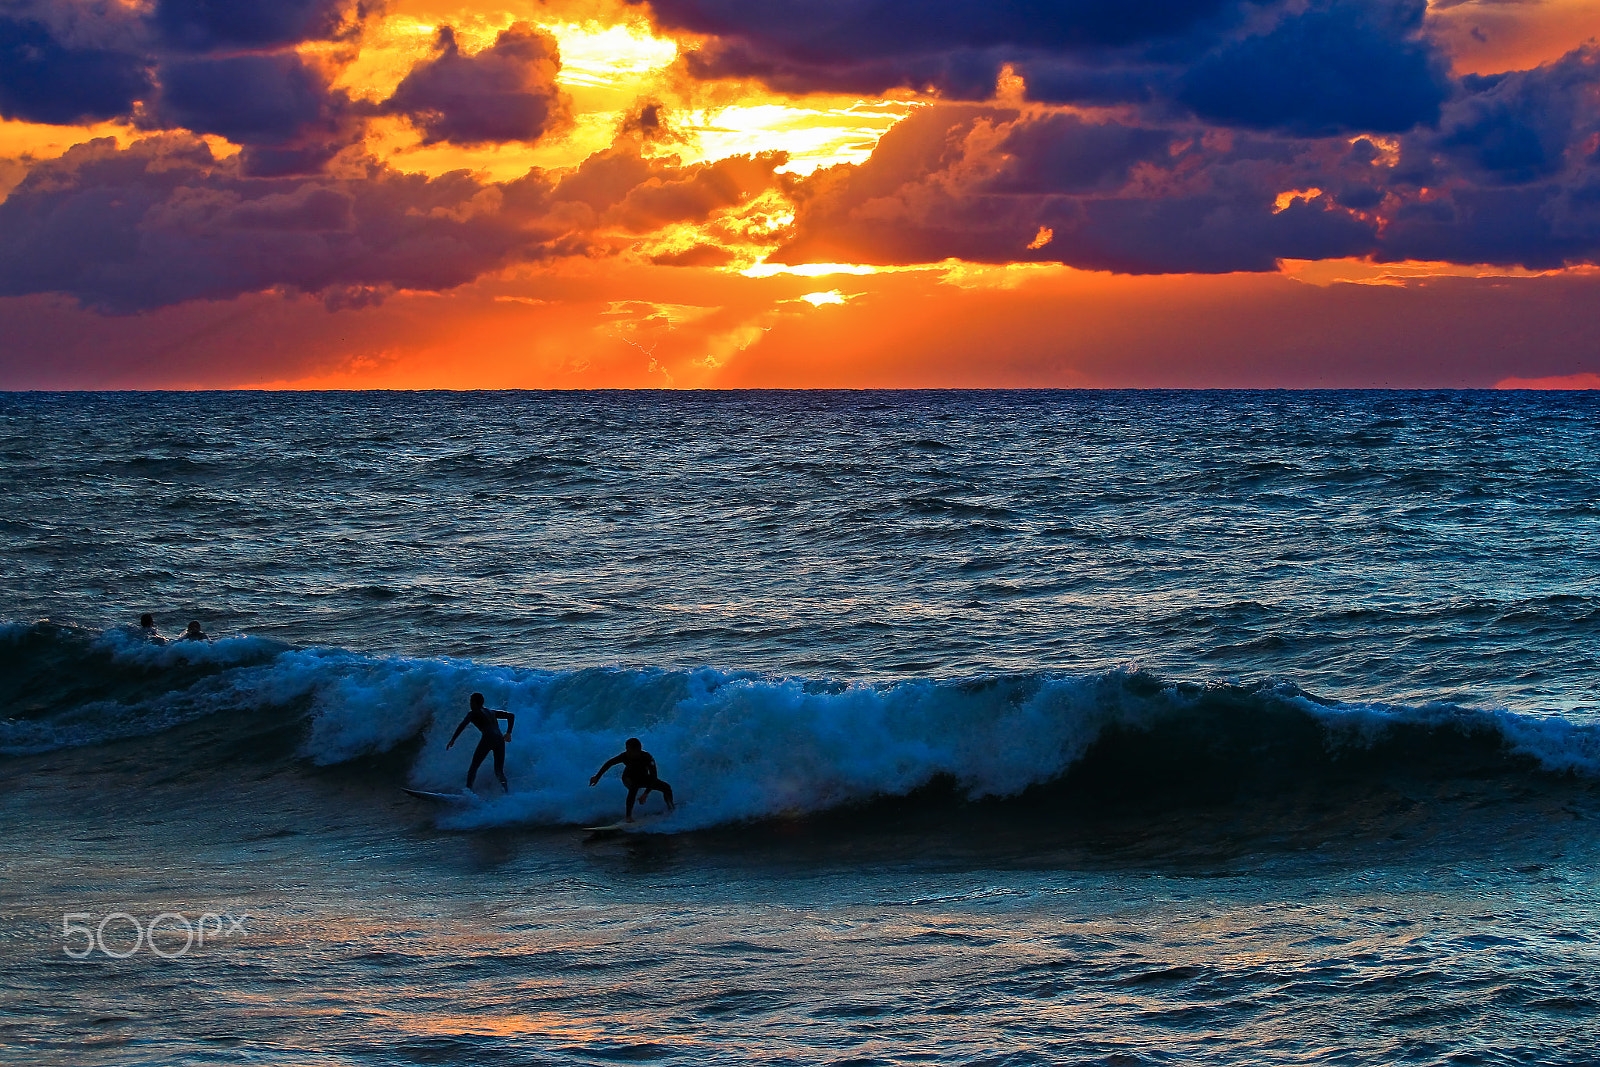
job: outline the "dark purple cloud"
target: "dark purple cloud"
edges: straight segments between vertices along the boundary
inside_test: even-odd
[[[205,142],[187,135],[165,135],[120,148],[108,137],[77,146],[58,159],[37,164],[0,207],[0,297],[60,292],[102,312],[129,313],[195,300],[215,300],[274,289],[316,293],[332,306],[359,306],[395,289],[448,290],[516,262],[605,249],[597,231],[642,231],[701,220],[774,183],[784,156],[741,157],[688,167],[639,158],[624,148],[609,154],[613,163],[556,183],[538,171],[512,182],[484,182],[463,171],[432,177],[398,172],[370,159],[360,168],[343,163],[340,176],[261,177],[249,174],[236,159],[216,159]],[[625,182],[608,181],[610,172],[627,174]]]
[[[1115,68],[1145,62],[1169,66],[1240,23],[1256,4],[1250,0],[934,0],[790,0],[756,5],[738,0],[652,0],[650,7],[660,25],[711,37],[703,47],[687,55],[688,71],[697,78],[753,78],[784,92],[833,91],[874,95],[899,86],[938,91],[948,99],[979,100],[990,97],[1003,64],[1012,64],[1052,91],[1126,100],[1147,92],[1148,75],[1119,73]]]
[[[1132,104],[1192,114],[1211,124],[1312,135],[1346,132],[1397,132],[1434,121],[1450,89],[1444,58],[1422,34],[1426,0],[1063,0],[1052,2],[837,0],[752,4],[737,0],[654,0],[650,7],[662,25],[710,36],[706,44],[686,57],[690,73],[699,78],[755,78],[778,90],[878,93],[898,86],[937,91],[949,101],[990,99],[1004,64],[1024,75],[1030,99],[1049,103]]]
[[[163,43],[171,47],[198,52],[237,49],[261,49],[285,47],[306,41],[335,39],[350,34],[378,5],[352,0],[157,0],[150,18]]]
[[[1462,90],[1447,107],[1437,130],[1420,130],[1404,139],[1401,159],[1390,180],[1390,192],[1400,201],[1385,232],[1379,255],[1385,259],[1420,258],[1521,265],[1537,270],[1600,259],[1600,48],[1591,45],[1531,70],[1463,79]]]
[[[866,164],[821,172],[800,186],[794,237],[772,257],[777,261],[850,260],[878,263],[935,262],[952,256],[978,262],[1059,261],[1085,268],[1133,273],[1258,271],[1274,269],[1277,259],[1358,255],[1372,246],[1377,226],[1324,194],[1279,205],[1278,193],[1305,186],[1328,168],[1327,146],[1240,135],[1210,144],[1198,128],[1151,129],[1057,114],[1034,115],[995,107],[926,108],[889,131]]]
[[[645,233],[680,222],[703,222],[719,210],[734,207],[772,187],[792,185],[793,179],[775,172],[788,158],[781,152],[732,157],[689,167],[663,167],[660,161],[642,157],[635,145],[621,144],[591,156],[556,185],[551,196],[555,202],[588,208],[596,225],[616,226],[633,233]]]
[[[507,262],[514,253],[534,254],[541,236],[504,212],[478,206],[485,187],[462,172],[431,179],[377,168],[358,180],[248,178],[230,161],[217,161],[204,143],[182,135],[148,139],[122,151],[107,139],[75,147],[59,160],[38,166],[0,207],[0,295],[63,291],[103,311],[128,312],[194,299],[221,299],[277,287],[334,295],[374,288],[447,289]]]
[[[61,125],[95,122],[126,115],[151,89],[150,62],[141,55],[102,47],[81,47],[64,42],[44,23],[28,18],[0,17],[0,118]]]
[[[1573,52],[1555,62],[1532,70],[1488,76],[1468,76],[1462,80],[1462,90],[1436,137],[1426,139],[1429,146],[1449,157],[1454,164],[1481,179],[1516,184],[1557,176],[1571,161],[1571,149],[1595,130],[1600,110],[1595,107],[1595,93],[1600,84],[1600,52],[1592,46]]]
[[[1219,125],[1282,131],[1300,136],[1317,136],[1348,131],[1393,133],[1436,122],[1449,89],[1445,62],[1420,35],[1427,8],[1426,0],[1333,0],[1297,13],[1284,13],[1269,31],[1228,42],[1189,68],[1181,78],[1178,99],[1204,121]]]
[[[742,42],[754,53],[799,65],[846,65],[964,50],[1019,49],[1048,51],[1113,48],[1171,39],[1213,20],[1233,21],[1241,7],[1237,0],[846,0],[781,0],[753,5],[744,0],[650,0],[656,20],[665,27]]]
[[[865,164],[821,171],[798,186],[796,226],[772,258],[777,262],[854,261],[888,264],[935,262],[952,257],[984,262],[1044,260],[1128,273],[1268,271],[1280,260],[1361,256],[1550,268],[1600,260],[1600,50],[1590,47],[1536,69],[1490,78],[1465,78],[1433,124],[1413,128],[1396,139],[1292,136],[1280,130],[1226,131],[1191,120],[1125,113],[1122,119],[975,106],[928,107],[889,131]]]
[[[526,23],[516,23],[499,34],[491,46],[469,56],[460,52],[453,30],[446,25],[438,31],[437,55],[414,66],[383,106],[385,112],[406,115],[421,129],[426,145],[446,142],[461,145],[531,142],[569,121],[567,101],[554,82],[561,65],[555,37]]]
[[[329,104],[327,80],[294,53],[268,55],[246,55],[175,62],[163,66],[161,90],[154,117],[162,126],[220,135],[238,144],[281,143],[293,138],[304,126],[326,120]]]
[[[225,137],[244,148],[241,163],[246,175],[271,176],[316,172],[362,135],[362,119],[346,94],[329,88],[329,71],[302,58],[291,47],[301,42],[348,37],[374,9],[356,0],[160,0],[142,11],[110,2],[73,3],[68,0],[10,0],[0,21],[0,117],[66,125],[108,120],[129,120],[142,129],[184,130]]]
[[[222,136],[243,147],[245,172],[263,176],[314,172],[361,136],[361,120],[347,95],[329,88],[329,73],[291,50],[300,42],[348,38],[376,9],[362,0],[158,0],[143,11],[103,0],[86,3],[63,0],[9,0],[0,22],[0,117],[67,125],[107,120],[131,120],[144,129],[184,130]]]
[[[162,65],[160,93],[142,121],[148,127],[219,135],[245,148],[244,165],[248,173],[264,176],[317,171],[341,149],[359,139],[360,123],[346,94],[331,89],[325,72],[291,52],[182,60]]]
[[[1120,188],[1125,184],[1133,167],[1141,163],[1159,163],[1170,156],[1175,137],[1172,131],[1131,126],[1116,122],[1090,122],[1075,114],[1052,114],[1033,122],[1012,124],[995,148],[1002,161],[995,176],[982,184],[985,192],[1022,194],[1079,193]]]
[[[788,158],[783,152],[769,152],[750,156],[735,156],[692,167],[654,173],[631,189],[606,212],[606,220],[628,232],[643,234],[681,223],[703,223],[720,211],[737,207],[769,188],[786,184],[789,180],[775,172]]]

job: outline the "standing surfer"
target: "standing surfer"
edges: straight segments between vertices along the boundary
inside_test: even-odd
[[[504,773],[505,745],[509,740],[514,726],[514,715],[510,712],[484,708],[484,696],[480,693],[472,693],[470,699],[470,708],[447,745],[447,750],[451,748],[469,723],[477,727],[482,735],[470,765],[466,781],[467,789],[472,789],[476,774],[485,757],[492,751],[494,755],[494,771],[503,789],[509,793],[509,787]],[[497,721],[501,717],[508,722],[503,735]]]
[[[613,766],[623,764],[622,782],[628,789],[626,805],[626,821],[631,821],[636,798],[640,799],[652,789],[660,791],[664,796],[669,812],[675,808],[671,786],[659,779],[655,759],[643,749],[639,738],[629,738],[625,743],[625,750],[605,763],[590,780],[591,787],[597,785],[601,777]],[[642,789],[643,795],[637,792]]]

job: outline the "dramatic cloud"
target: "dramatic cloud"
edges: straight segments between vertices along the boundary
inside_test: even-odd
[[[1366,0],[1336,0],[1295,14],[1284,14],[1270,31],[1228,43],[1202,59],[1182,76],[1179,99],[1201,118],[1215,124],[1260,129],[1277,129],[1300,136],[1335,134],[1346,131],[1392,133],[1435,122],[1448,91],[1444,61],[1420,37],[1427,0],[1399,0],[1389,3]]]
[[[250,179],[230,161],[217,161],[203,142],[175,136],[148,140],[122,151],[107,139],[79,146],[54,163],[36,169],[0,207],[0,294],[62,291],[104,311],[125,312],[193,299],[221,299],[277,286],[327,294],[336,300],[395,285],[437,290],[464,283],[537,242],[506,216],[502,198],[462,173],[432,179],[380,170],[359,179],[314,181]]]
[[[985,263],[1046,258],[1079,267],[1136,273],[1266,271],[1282,260],[1370,256],[1381,260],[1418,259],[1548,268],[1600,258],[1600,53],[1591,47],[1531,71],[1463,80],[1436,120],[1391,140],[1224,131],[1190,122],[1101,118],[988,107],[929,107],[889,132],[866,164],[820,172],[797,189],[798,215],[792,237],[772,257],[779,262],[850,261],[890,264],[927,262],[956,257]]]
[[[1437,131],[1421,131],[1404,139],[1400,159],[1388,179],[1387,224],[1378,254],[1385,259],[1413,258],[1520,265],[1539,270],[1600,259],[1600,50],[1592,46],[1532,70],[1464,80],[1461,94],[1448,106]]]
[[[219,135],[245,148],[244,165],[248,174],[271,175],[317,171],[342,148],[359,138],[359,125],[347,95],[331,90],[324,72],[291,52],[184,60],[161,67],[161,92],[145,121],[148,126]]]
[[[372,301],[397,288],[441,292],[516,262],[603,250],[596,242],[612,227],[635,233],[703,219],[772,183],[784,156],[740,157],[689,167],[641,159],[619,147],[600,164],[557,185],[537,170],[516,181],[490,184],[459,171],[436,177],[401,173],[370,160],[341,176],[261,178],[246,173],[236,158],[218,160],[202,140],[173,134],[118,149],[111,139],[94,140],[34,169],[0,206],[0,297],[59,291],[101,311],[127,313],[196,299],[217,300],[272,288],[317,293],[333,307]]]
[[[67,0],[11,0],[0,20],[0,117],[63,125],[130,119],[142,128],[182,130],[222,136],[246,148],[245,169],[263,175],[314,171],[360,137],[360,126],[346,94],[329,89],[330,72],[291,50],[297,43],[348,38],[371,13],[365,5],[344,0],[160,0],[150,7]]]
[[[405,115],[423,131],[425,144],[449,143],[464,145],[535,141],[547,132],[569,122],[569,105],[554,82],[561,63],[555,37],[526,23],[516,23],[500,33],[491,46],[469,57],[460,51],[453,30],[447,25],[438,30],[437,56],[414,67],[383,107],[386,112]]]
[[[1078,286],[1154,295],[1123,310],[1144,317],[1176,291],[1195,293],[1195,320],[1236,340],[1254,317],[1206,319],[1207,300],[1286,293],[1276,330],[1296,323],[1309,282],[1350,275],[1383,283],[1310,301],[1335,321],[1354,308],[1391,331],[1406,307],[1458,310],[1501,290],[1499,277],[1600,262],[1600,49],[1565,51],[1600,28],[1581,0],[751,0],[541,0],[540,5],[432,5],[396,0],[0,0],[0,111],[9,158],[0,159],[0,302],[14,321],[104,320],[156,339],[160,322],[232,322],[230,306],[291,318],[308,337],[322,318],[369,323],[372,359],[414,332],[383,327],[392,313],[419,324],[445,305],[498,324],[495,382],[515,384],[530,332],[548,329],[539,358],[578,385],[598,338],[621,384],[818,383],[816,365],[843,381],[884,384],[872,367],[903,339],[945,348],[948,374],[922,379],[897,363],[895,382],[966,383],[960,351],[995,350],[1015,278],[1058,278],[1062,286],[1032,312],[1043,325]],[[1589,374],[1580,360],[1537,362],[1531,349],[1470,380]],[[444,384],[468,343],[437,334],[428,366],[385,380]],[[1592,285],[1541,280],[1514,290],[1546,310],[1477,322],[1530,322]],[[794,365],[777,377],[739,376],[740,353],[762,349],[769,362],[786,335]],[[1402,305],[1392,290],[1450,273],[1494,275]],[[1017,385],[1047,368],[1028,362],[1053,327],[1039,326],[1016,350]],[[1114,366],[1081,364],[1055,383],[1115,384]],[[1151,334],[1152,377],[1175,372],[1156,357],[1187,331]],[[277,380],[265,354],[236,382]],[[170,382],[202,381],[198,362]],[[962,327],[971,307],[992,317]]]
[[[1034,122],[1011,122],[994,148],[997,165],[994,176],[982,184],[986,192],[996,194],[1080,193],[1118,188],[1125,184],[1136,164],[1156,164],[1169,157],[1175,137],[1170,131],[1126,126],[1116,122],[1093,123],[1073,114],[1050,114]]]
[[[335,39],[349,34],[368,15],[367,5],[348,0],[157,0],[151,18],[164,44],[193,51],[278,48],[306,41]]]
[[[1427,0],[1313,0],[1302,2],[1219,0],[1071,0],[1053,4],[951,0],[936,4],[842,0],[753,5],[732,0],[656,0],[650,7],[662,24],[711,36],[709,42],[688,56],[688,69],[698,78],[756,78],[779,90],[878,93],[897,87],[938,90],[946,99],[983,100],[991,96],[1004,65],[1023,75],[1031,99],[1047,103],[1134,104],[1188,111],[1213,124],[1307,135],[1353,132],[1397,132],[1434,121],[1449,90],[1444,60],[1422,33]]]
[[[151,85],[148,60],[141,56],[107,48],[74,46],[63,42],[44,23],[26,18],[0,17],[0,118],[50,124],[77,124],[104,120],[128,114],[135,102],[146,97]]]
[[[662,168],[658,162],[644,159],[633,146],[622,146],[594,155],[555,188],[554,200],[586,205],[594,213],[596,224],[614,226],[633,234],[647,233],[680,223],[702,223],[719,211],[739,206],[769,188],[793,185],[775,172],[787,159],[782,153],[766,153],[754,156],[736,156],[691,168]]]
[[[741,0],[652,0],[650,8],[661,25],[712,37],[710,43],[689,57],[690,69],[698,78],[755,77],[784,92],[827,91],[875,93],[902,86],[937,89],[955,98],[980,99],[990,94],[1002,64],[1056,54],[1084,54],[1168,42],[1205,24],[1233,25],[1248,6],[1236,0],[1062,0],[1052,3],[982,0],[825,0],[783,0],[755,5]]]
[[[1046,260],[1129,273],[1271,271],[1279,259],[1355,256],[1373,245],[1377,226],[1318,191],[1279,202],[1284,190],[1303,189],[1329,166],[1328,145],[1299,146],[1243,135],[1208,140],[1196,130],[1160,130],[991,108],[928,108],[889,131],[867,164],[820,173],[797,189],[799,208],[794,238],[771,257],[777,261],[935,262],[952,256],[978,262]]]

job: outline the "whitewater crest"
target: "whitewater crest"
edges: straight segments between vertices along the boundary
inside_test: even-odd
[[[457,660],[372,656],[338,648],[295,648],[253,636],[153,646],[132,633],[34,623],[0,627],[0,664],[20,681],[0,722],[0,752],[13,755],[98,744],[165,731],[213,715],[245,711],[278,716],[301,731],[297,759],[334,767],[401,750],[410,759],[406,785],[429,790],[459,789],[471,745],[444,748],[474,690],[518,717],[506,764],[512,791],[452,817],[456,825],[583,823],[617,814],[620,788],[614,781],[590,789],[587,778],[631,736],[640,736],[680,795],[674,830],[817,812],[898,796],[941,782],[969,800],[1014,797],[1093,764],[1101,775],[1160,775],[1165,767],[1201,767],[1209,776],[1270,771],[1287,778],[1331,765],[1360,768],[1376,761],[1412,766],[1465,741],[1538,772],[1600,779],[1600,729],[1563,718],[1440,704],[1417,706],[1336,703],[1314,697],[1285,682],[1239,685],[1174,683],[1129,670],[1080,675],[1032,672],[976,678],[851,682],[771,677],[739,671],[622,668],[546,671]],[[174,758],[191,758],[180,736]]]

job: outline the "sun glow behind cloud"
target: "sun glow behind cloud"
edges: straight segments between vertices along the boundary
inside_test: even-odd
[[[480,195],[446,208],[418,199],[396,218],[451,212],[483,216],[513,235],[529,216],[494,216],[506,183],[543,170],[524,186],[558,187],[585,161],[618,165],[617,197],[591,189],[536,220],[563,239],[478,261],[439,282],[429,270],[380,272],[356,297],[370,300],[374,319],[412,309],[422,323],[445,307],[474,308],[485,324],[480,334],[467,322],[432,344],[425,375],[408,362],[415,331],[385,341],[384,360],[350,363],[354,383],[387,366],[393,382],[451,384],[452,359],[461,359],[461,383],[533,384],[560,373],[564,384],[643,381],[682,385],[764,381],[739,363],[769,358],[783,330],[845,328],[893,347],[920,313],[983,307],[998,316],[975,351],[1006,335],[1010,321],[998,312],[1047,291],[1060,301],[1100,290],[1143,294],[1190,285],[1185,273],[1259,272],[1249,293],[1360,288],[1373,301],[1449,283],[1583,276],[1583,265],[1545,271],[1472,265],[1477,251],[1408,247],[1393,258],[1376,243],[1265,242],[1269,253],[1310,248],[1324,260],[1244,259],[1244,267],[1184,257],[1145,262],[1128,250],[1224,247],[1255,232],[1215,212],[1187,238],[1178,204],[1203,200],[1272,169],[1264,156],[1249,157],[1247,126],[1205,125],[1179,108],[1154,119],[1134,109],[1080,108],[1028,100],[1021,67],[1005,66],[989,98],[983,80],[965,98],[899,89],[855,98],[831,90],[848,80],[819,81],[789,96],[738,77],[696,81],[705,40],[655,27],[648,7],[616,0],[500,0],[483,8],[460,0],[394,0],[362,25],[360,38],[297,44],[362,104],[333,169],[293,177],[296,193],[332,198],[376,157],[394,171],[484,185]],[[462,57],[478,56],[515,22],[527,22],[556,37],[562,62],[553,75],[564,119],[520,142],[423,145],[427,120],[414,111],[373,114],[411,71],[439,56],[440,28],[450,26]],[[1387,177],[1417,136],[1392,131],[1307,140],[1295,167],[1261,178],[1261,232],[1327,233],[1394,213],[1381,204],[1344,216],[1346,190],[1366,181],[1398,202],[1414,195]],[[1431,23],[1463,34],[1458,71],[1549,36],[1551,59],[1573,43],[1539,27],[1595,22],[1594,0],[1546,0],[1540,5],[1472,1],[1435,6]],[[41,161],[94,136],[110,136],[123,149],[147,135],[141,115],[83,127],[1,123],[0,199]],[[191,229],[171,229],[202,252],[212,240],[259,252],[272,242],[225,226],[235,198],[257,195],[207,178],[207,161],[165,208]],[[1098,259],[1085,255],[1085,215],[1115,200],[1172,207],[1174,223],[1150,231],[1143,246],[1115,247]],[[285,247],[346,240],[348,227],[286,212],[301,199],[273,194],[266,215],[303,227],[270,234]],[[245,297],[316,303],[332,284],[304,272],[269,275]],[[94,298],[94,282],[70,277],[59,285],[17,289],[47,299]],[[737,166],[701,167],[737,156],[765,156],[760,182],[732,176]],[[1090,236],[1114,244],[1140,221],[1133,213],[1105,223]],[[241,147],[204,133],[215,159],[237,156]],[[1111,285],[1112,269],[1173,279]],[[329,329],[355,316],[333,293]],[[449,259],[450,242],[442,239],[417,260]],[[817,224],[832,204],[846,204],[831,231]],[[1418,205],[1448,198],[1445,186],[1415,195]],[[855,170],[902,121],[870,169]],[[767,257],[877,262],[767,263]],[[479,348],[499,352],[494,366],[473,359]],[[598,293],[572,296],[577,276]],[[948,321],[930,343],[955,334]]]
[[[378,155],[403,169],[435,174],[463,168],[500,180],[516,177],[532,166],[549,169],[572,167],[608,145],[630,116],[644,103],[659,104],[674,135],[666,149],[689,163],[778,150],[789,155],[784,171],[804,175],[822,167],[865,161],[885,131],[924,103],[908,94],[874,101],[835,95],[796,100],[749,86],[736,101],[709,105],[686,96],[672,69],[682,50],[674,38],[657,35],[635,9],[618,22],[531,20],[558,40],[562,65],[555,82],[573,98],[573,125],[560,135],[535,145],[513,144],[468,148],[450,145],[423,146],[417,134],[401,119],[375,119],[367,141]],[[451,25],[463,54],[471,55],[491,45],[497,34],[528,13],[503,12],[490,18],[463,10],[453,14],[393,13],[368,30],[358,56],[343,68],[335,84],[372,103],[386,98],[414,64],[431,54],[441,25]]]
[[[713,159],[740,153],[754,153],[778,148],[790,154],[784,171],[805,175],[826,166],[863,163],[886,131],[921,104],[911,101],[840,101],[832,105],[825,101],[809,108],[786,101],[729,106],[690,113],[680,128],[693,135],[700,158]]]
[[[738,273],[751,278],[765,278],[781,275],[792,275],[810,278],[837,274],[868,275],[898,269],[927,269],[923,268],[887,268],[858,264],[834,263],[818,263],[794,265],[772,264],[761,262],[742,269]]]

